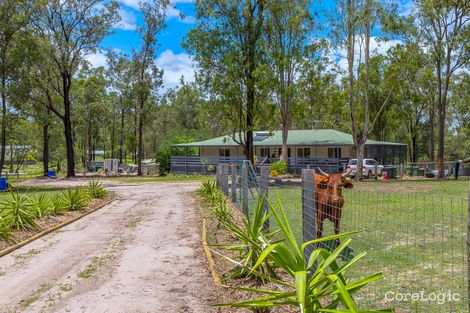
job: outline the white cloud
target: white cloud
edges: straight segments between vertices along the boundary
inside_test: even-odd
[[[185,16],[183,19],[181,18],[182,12],[174,6],[177,4],[188,3],[192,3],[195,1],[191,0],[171,0],[170,5],[167,10],[166,15],[167,13],[167,19],[177,19],[181,22],[186,23],[194,23],[195,18],[192,16]],[[120,3],[126,6],[135,10],[139,10],[139,3],[142,2],[141,0],[119,0]],[[143,0],[144,3],[145,2],[149,0],[147,0]]]
[[[194,66],[193,62],[188,54],[184,53],[176,54],[171,50],[166,50],[160,54],[156,60],[156,64],[159,68],[164,70],[163,80],[164,84],[164,89],[172,88],[178,86],[181,78],[183,75],[186,82],[190,82],[194,81]]]
[[[137,23],[136,25],[137,18],[135,14],[129,10],[119,9],[118,13],[119,13],[121,19],[120,20],[115,26],[114,24],[114,28],[117,28],[125,30],[135,30],[137,27]]]
[[[86,60],[91,63],[92,66],[96,68],[97,67],[103,66],[105,67],[107,63],[106,57],[105,54],[100,51],[98,51],[92,54],[87,54],[85,57]]]
[[[381,55],[385,55],[390,48],[403,42],[400,40],[396,40],[382,41],[377,38],[379,37],[371,37],[370,42],[370,56]],[[337,64],[340,69],[346,72],[348,67],[347,57],[347,53],[346,49],[342,48],[341,49],[334,51],[328,55],[329,59]],[[357,50],[355,59],[356,65],[359,60],[359,53]],[[364,59],[364,51],[362,51],[362,62]],[[356,51],[359,47],[359,44],[356,42]]]

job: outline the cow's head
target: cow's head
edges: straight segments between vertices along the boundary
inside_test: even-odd
[[[318,171],[320,175],[320,180],[317,185],[319,189],[323,189],[320,192],[324,193],[328,198],[327,203],[335,207],[341,208],[344,204],[344,198],[342,194],[342,188],[352,188],[353,184],[345,179],[352,169],[350,169],[344,173],[329,174],[318,168]]]

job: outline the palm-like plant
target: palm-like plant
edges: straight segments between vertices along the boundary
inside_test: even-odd
[[[9,227],[19,230],[20,229],[36,229],[37,225],[35,222],[35,213],[31,206],[31,202],[30,198],[17,192],[12,192],[9,198],[3,199],[0,203],[0,215],[4,220]]]
[[[62,192],[62,203],[61,205],[64,210],[74,211],[79,210],[84,208],[89,200],[89,194],[82,189],[78,188],[76,189],[66,189],[68,190]]]
[[[31,200],[31,206],[33,210],[35,213],[36,217],[40,218],[46,215],[50,212],[53,207],[53,205],[50,200],[46,193],[41,193],[36,197],[32,197]]]
[[[93,198],[103,198],[106,196],[107,192],[107,191],[102,185],[99,181],[95,180],[91,180],[88,185],[87,190],[88,194]]]
[[[10,232],[10,230],[6,221],[0,216],[0,240],[7,241],[9,241],[11,237]]]
[[[255,274],[281,285],[285,291],[255,289],[257,288],[238,288],[247,291],[266,295],[252,300],[215,305],[219,306],[226,306],[250,308],[261,308],[281,306],[297,306],[301,313],[328,312],[376,312],[359,310],[352,295],[366,285],[383,277],[380,273],[352,282],[346,275],[346,271],[367,254],[363,252],[340,266],[336,260],[351,241],[350,236],[358,232],[354,232],[331,236],[306,242],[300,245],[297,242],[289,222],[281,204],[278,212],[270,203],[270,210],[275,218],[285,238],[285,241],[273,243],[265,248],[250,271]],[[270,260],[291,277],[294,283],[266,276],[263,272],[258,269],[266,260]],[[306,259],[306,250],[310,245],[341,238],[347,238],[332,252],[322,248],[315,249]],[[391,309],[379,312],[392,312]]]
[[[254,208],[252,215],[245,216],[242,227],[230,220],[221,220],[224,227],[231,235],[237,239],[238,243],[221,245],[223,249],[235,250],[239,252],[240,260],[232,273],[227,278],[231,278],[251,276],[265,281],[264,275],[268,277],[275,276],[274,271],[274,263],[267,259],[263,260],[259,265],[259,270],[264,276],[253,275],[252,269],[259,259],[265,247],[270,245],[273,241],[275,237],[279,234],[280,230],[272,231],[264,227],[270,216],[270,213],[263,212],[263,201],[258,201]]]

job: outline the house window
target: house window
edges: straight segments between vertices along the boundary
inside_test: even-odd
[[[230,157],[230,148],[220,148],[219,151],[219,156],[222,157]]]
[[[341,148],[328,148],[328,158],[341,158]]]
[[[309,158],[310,156],[310,148],[298,148],[297,151],[297,156],[300,158]]]
[[[270,154],[270,149],[268,148],[260,148],[260,156],[263,157],[270,157],[269,152]]]

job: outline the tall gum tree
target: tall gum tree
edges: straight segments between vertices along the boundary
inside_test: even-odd
[[[196,77],[198,83],[208,91],[211,102],[214,106],[214,112],[232,132],[234,141],[243,146],[246,159],[254,162],[253,132],[263,111],[261,107],[263,96],[260,86],[260,67],[265,61],[265,54],[263,50],[263,39],[265,28],[265,18],[266,0],[196,0],[196,27],[189,32],[184,45],[194,58],[197,63],[198,71]]]
[[[444,178],[444,145],[446,129],[446,111],[448,103],[449,91],[452,76],[460,69],[465,66],[469,67],[470,57],[470,0],[414,0],[415,9],[413,15],[415,18],[415,24],[418,30],[417,35],[428,49],[435,68],[435,77],[437,88],[436,107],[438,114],[438,150],[437,154],[439,173],[439,178]]]
[[[297,103],[297,97],[301,72],[307,70],[308,60],[308,55],[307,51],[308,39],[313,27],[313,21],[309,11],[312,2],[305,0],[294,0],[290,1],[278,0],[268,1],[266,9],[267,13],[266,22],[267,33],[266,48],[270,64],[275,99],[281,117],[282,133],[282,148],[281,159],[287,162],[288,156],[287,146],[288,132],[291,125],[294,107]]]
[[[163,84],[162,79],[163,72],[157,68],[154,62],[157,45],[157,35],[165,28],[165,12],[170,4],[168,0],[155,0],[153,1],[140,3],[140,9],[143,15],[144,24],[138,30],[142,41],[142,45],[138,51],[134,51],[133,60],[135,71],[136,82],[134,87],[136,98],[136,109],[138,138],[137,155],[138,175],[142,177],[142,161],[144,157],[144,147],[143,143],[144,129],[144,124],[146,123],[149,103],[154,103],[152,97],[155,96],[155,92]]]
[[[61,80],[61,88],[60,92],[63,102],[62,107],[50,107],[51,111],[62,120],[66,144],[67,166],[67,177],[75,177],[75,167],[74,144],[72,125],[72,111],[70,95],[73,78],[81,62],[86,54],[95,51],[103,38],[111,32],[111,28],[118,20],[117,10],[119,6],[115,1],[91,0],[77,0],[71,1],[51,0],[46,3],[45,7],[38,15],[36,29],[41,38],[51,44],[49,54],[52,59],[57,74]]]

